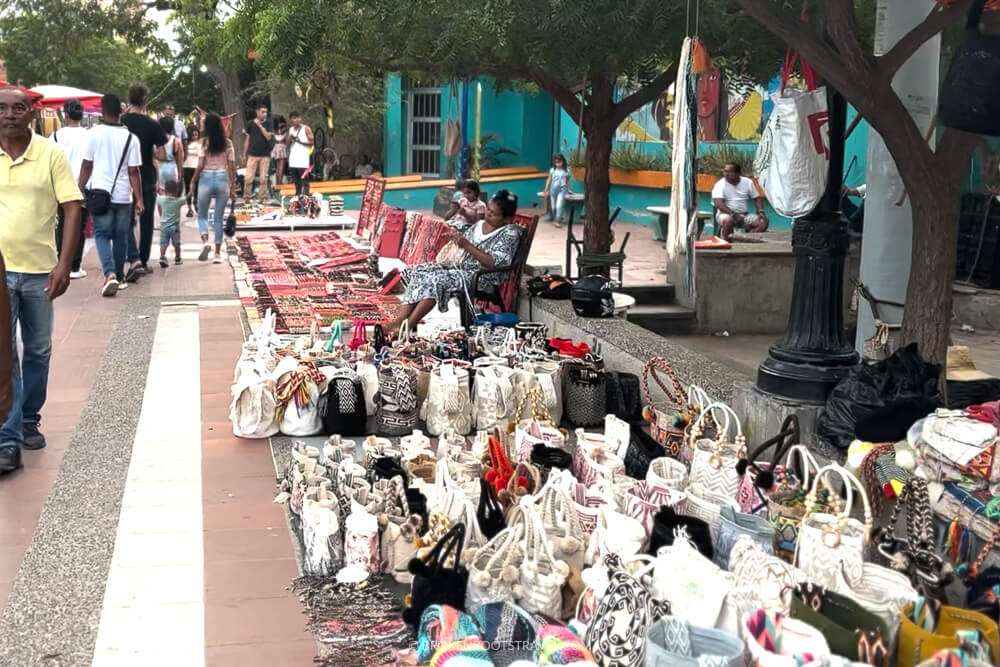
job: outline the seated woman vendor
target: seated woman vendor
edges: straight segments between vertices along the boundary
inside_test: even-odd
[[[474,180],[466,180],[462,186],[463,196],[457,201],[451,203],[445,219],[453,223],[474,223],[483,219],[486,215],[487,205],[480,198],[481,191],[478,182]]]
[[[517,197],[506,190],[500,190],[492,199],[485,212],[485,219],[472,223],[454,223],[447,231],[448,242],[438,256],[438,262],[422,264],[406,269],[402,277],[407,286],[397,316],[387,327],[386,335],[393,336],[404,320],[412,332],[419,322],[437,305],[442,312],[447,311],[449,299],[457,292],[464,292],[467,285],[477,271],[508,265],[512,262],[520,241],[521,227],[510,222],[517,209]],[[491,274],[481,278],[479,288],[499,285],[507,276],[503,274]]]

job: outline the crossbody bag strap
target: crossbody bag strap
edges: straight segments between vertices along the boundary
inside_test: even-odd
[[[128,137],[112,182],[110,191],[112,194],[123,165],[133,136],[131,132],[129,131]]]

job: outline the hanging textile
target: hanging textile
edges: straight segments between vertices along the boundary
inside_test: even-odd
[[[694,40],[686,37],[682,48],[675,85],[673,116],[673,153],[672,168],[673,180],[670,205],[670,222],[667,237],[667,270],[668,280],[678,287],[683,304],[693,307],[695,296],[694,271],[694,254],[695,214],[698,202],[695,173],[695,157],[697,149],[697,97],[694,77],[691,70]]]

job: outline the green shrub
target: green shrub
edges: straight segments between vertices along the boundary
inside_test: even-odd
[[[706,150],[698,159],[698,173],[721,177],[724,166],[728,163],[735,162],[741,165],[742,175],[754,179],[754,153],[736,144],[722,142],[715,144]]]
[[[655,153],[647,153],[639,144],[621,144],[612,150],[610,157],[610,167],[622,171],[636,171],[647,170],[662,171],[669,170],[669,160],[667,151]]]

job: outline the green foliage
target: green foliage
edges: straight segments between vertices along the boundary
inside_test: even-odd
[[[584,142],[580,147],[564,148],[564,153],[567,159],[569,167],[574,168],[584,168],[587,164],[586,145]]]
[[[698,173],[721,176],[724,166],[728,163],[734,162],[740,164],[743,176],[754,178],[754,152],[735,143],[720,142],[709,148],[698,157]]]
[[[518,155],[518,152],[501,144],[502,138],[499,134],[493,133],[485,133],[480,138],[480,169],[487,169],[500,166],[500,157],[505,155],[514,156]],[[469,144],[466,148],[465,156],[467,164],[471,165],[473,160],[473,145]]]
[[[142,78],[148,73],[152,60],[165,55],[167,46],[154,37],[154,24],[147,19],[141,4],[130,0],[9,0],[0,14],[0,56],[6,63],[9,77],[15,81],[19,79],[29,86],[40,83],[69,85],[101,92],[123,92],[128,83]]]
[[[642,146],[632,143],[624,143],[613,149],[610,158],[610,168],[626,171],[639,171],[643,170],[664,171],[669,171],[671,166],[671,155],[669,147],[656,153],[651,153],[644,150]]]

